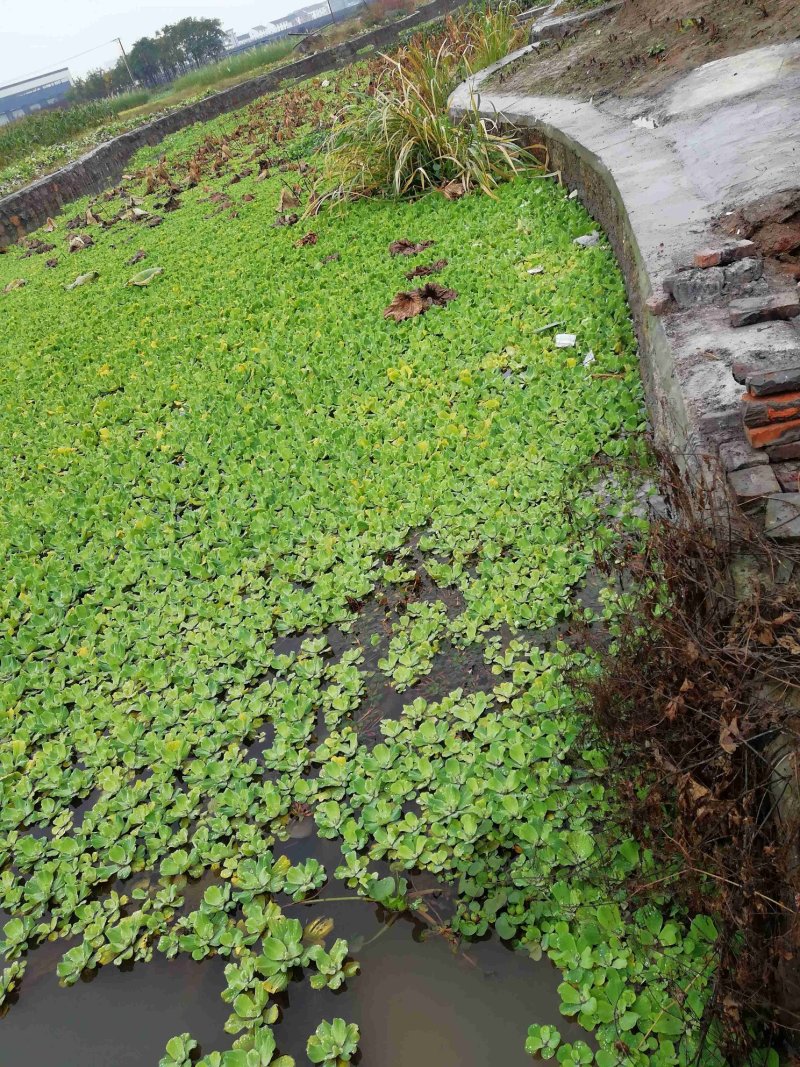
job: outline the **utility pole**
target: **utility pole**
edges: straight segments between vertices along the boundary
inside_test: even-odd
[[[136,89],[136,83],[128,62],[128,59],[120,38],[119,37],[115,39],[119,45],[124,63],[130,78],[131,83],[133,88]]]

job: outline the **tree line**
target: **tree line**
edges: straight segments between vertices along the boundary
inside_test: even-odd
[[[173,24],[166,25],[152,37],[143,37],[136,41],[127,54],[127,68],[122,55],[111,69],[97,69],[74,81],[69,94],[72,103],[84,103],[131,90],[131,73],[139,86],[152,87],[173,80],[189,70],[219,58],[224,51],[225,37],[221,21],[217,19],[187,17]]]

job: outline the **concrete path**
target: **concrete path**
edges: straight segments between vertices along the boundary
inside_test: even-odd
[[[704,65],[683,76],[659,96],[643,98],[606,98],[596,104],[563,97],[519,95],[502,91],[502,69],[519,65],[538,44],[529,45],[463,83],[450,98],[451,114],[458,118],[471,108],[504,127],[528,130],[548,148],[551,169],[557,169],[607,231],[625,274],[640,343],[643,373],[655,427],[673,446],[702,461],[723,454],[728,471],[764,466],[769,456],[750,448],[742,431],[740,407],[743,388],[731,373],[738,363],[766,369],[800,366],[800,318],[733,329],[729,320],[729,296],[796,293],[796,283],[765,259],[762,276],[735,293],[727,286],[714,302],[681,308],[664,293],[664,283],[677,269],[691,267],[696,250],[722,241],[716,221],[728,211],[787,189],[800,190],[800,41],[762,48]],[[773,486],[770,468],[761,475],[762,486]]]

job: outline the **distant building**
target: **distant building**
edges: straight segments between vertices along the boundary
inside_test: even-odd
[[[57,104],[64,99],[71,85],[71,77],[67,67],[36,77],[13,83],[0,87],[0,125],[4,124],[43,108]]]
[[[293,28],[326,16],[330,14],[330,9],[327,0],[325,2],[306,6],[296,10],[281,19],[276,20],[274,24],[276,31],[281,31],[288,30]]]

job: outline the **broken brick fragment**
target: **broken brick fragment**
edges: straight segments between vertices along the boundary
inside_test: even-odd
[[[783,294],[745,298],[731,302],[729,309],[730,322],[733,327],[741,327],[771,320],[786,320],[800,315],[800,300],[795,293]]]
[[[758,250],[753,242],[749,240],[734,240],[715,247],[706,247],[695,252],[693,261],[695,267],[704,269],[717,266],[724,266],[738,260],[753,256],[758,256]]]
[[[646,306],[652,315],[659,317],[667,313],[670,309],[675,307],[673,300],[670,294],[660,289],[655,291],[646,299]]]

